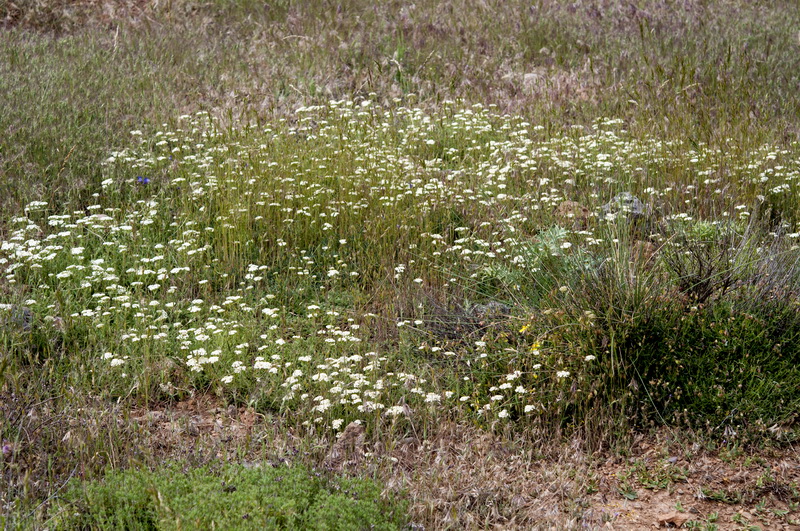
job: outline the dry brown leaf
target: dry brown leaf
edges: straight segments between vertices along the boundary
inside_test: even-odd
[[[663,526],[667,527],[671,525],[677,527],[682,527],[684,523],[690,519],[689,515],[681,513],[675,512],[664,514],[658,516],[658,522],[659,526]]]

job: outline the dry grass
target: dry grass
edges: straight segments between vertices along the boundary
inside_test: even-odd
[[[0,127],[9,130],[0,160],[0,174],[13,177],[3,193],[5,207],[17,209],[35,196],[51,195],[83,205],[101,181],[97,164],[109,149],[128,145],[127,132],[145,123],[160,124],[182,113],[208,108],[226,123],[238,118],[274,119],[288,116],[297,106],[373,93],[378,103],[415,93],[415,104],[432,107],[449,98],[497,105],[499,110],[534,118],[550,130],[608,116],[621,117],[636,133],[693,139],[742,151],[764,142],[791,142],[800,136],[796,120],[797,47],[791,3],[683,2],[679,5],[658,0],[642,2],[474,2],[463,0],[401,4],[350,0],[332,5],[316,2],[127,1],[3,0],[0,5],[3,33],[0,92],[6,92],[9,112],[0,121]],[[69,81],[80,70],[80,83]]]
[[[523,437],[512,437],[487,432],[455,423],[445,423],[423,440],[402,440],[390,454],[397,462],[386,480],[389,487],[406,489],[413,503],[413,511],[425,526],[430,529],[545,528],[574,528],[583,523],[583,505],[586,494],[586,484],[591,473],[590,458],[576,443],[560,446]]]

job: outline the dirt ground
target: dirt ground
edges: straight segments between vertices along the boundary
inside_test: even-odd
[[[164,458],[193,456],[199,461],[220,460],[277,465],[299,460],[339,472],[364,473],[382,478],[388,489],[402,489],[411,500],[412,519],[419,529],[533,529],[619,529],[630,530],[687,527],[703,529],[800,529],[800,448],[795,444],[753,453],[732,449],[712,450],[671,437],[669,433],[636,437],[628,455],[599,454],[589,455],[574,444],[556,445],[494,434],[471,427],[445,423],[423,437],[408,436],[390,444],[365,440],[362,427],[350,426],[339,435],[339,441],[323,437],[300,437],[279,426],[277,420],[245,408],[222,407],[210,396],[183,401],[167,409],[134,410],[130,418],[149,437],[152,450]]]
[[[690,521],[706,525],[715,524],[718,529],[800,529],[800,517],[797,511],[797,488],[800,478],[800,461],[796,447],[773,452],[768,457],[738,456],[720,456],[718,452],[702,452],[690,459],[683,457],[671,457],[666,461],[684,470],[685,478],[677,478],[664,488],[643,488],[641,474],[635,490],[629,491],[623,487],[625,475],[630,465],[626,463],[606,464],[598,467],[598,475],[602,478],[600,490],[591,497],[590,513],[612,516],[607,527],[618,529],[652,529],[662,527],[679,527]],[[642,443],[636,457],[653,474],[664,468],[663,460],[658,459],[659,447]]]

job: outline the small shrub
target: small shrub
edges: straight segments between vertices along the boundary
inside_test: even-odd
[[[697,223],[682,227],[673,241],[681,240],[681,247],[660,251],[653,262],[638,254],[624,227],[606,227],[610,232],[593,260],[571,261],[572,267],[537,271],[529,282],[562,287],[531,301],[528,335],[539,338],[533,355],[514,362],[524,375],[535,375],[529,383],[549,406],[545,417],[559,426],[584,429],[594,439],[622,434],[632,427],[664,422],[702,430],[717,438],[756,436],[770,426],[791,423],[800,409],[796,391],[800,385],[795,353],[800,351],[800,319],[797,315],[798,259],[791,242],[752,227],[739,234],[734,227]],[[540,379],[538,368],[550,366],[569,375],[566,381]]]

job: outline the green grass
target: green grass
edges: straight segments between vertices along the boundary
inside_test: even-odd
[[[635,3],[517,3],[418,2],[405,8],[354,0],[333,9],[312,3],[192,2],[102,11],[99,1],[72,8],[63,2],[0,3],[0,96],[3,100],[0,146],[0,330],[3,442],[40,441],[57,455],[26,458],[36,480],[17,481],[23,457],[2,463],[7,490],[35,504],[45,500],[79,463],[88,479],[129,463],[139,435],[108,421],[99,429],[107,438],[66,456],[55,449],[66,420],[38,430],[22,411],[43,402],[64,414],[87,399],[126,408],[170,404],[201,393],[286,420],[300,437],[334,437],[350,420],[361,420],[372,441],[389,441],[435,429],[443,417],[488,429],[579,437],[592,448],[623,441],[631,430],[655,426],[686,427],[715,441],[762,443],[794,439],[800,403],[798,292],[799,66],[796,10],[790,2]],[[644,219],[602,208],[621,192],[632,192],[649,207]],[[590,215],[583,220],[558,213],[565,200],[580,203]],[[486,316],[479,309],[494,301],[510,309]],[[22,306],[30,309],[31,325],[19,323]]]
[[[162,124],[184,111],[220,107],[272,118],[298,105],[375,92],[382,101],[413,92],[425,106],[460,97],[531,117],[549,129],[590,122],[598,116],[622,118],[636,132],[711,144],[726,151],[747,150],[760,143],[797,140],[797,58],[796,14],[789,3],[701,2],[679,9],[654,2],[612,6],[605,11],[587,4],[571,10],[554,1],[533,5],[505,1],[489,8],[467,8],[459,2],[421,4],[405,11],[353,0],[333,11],[311,3],[265,9],[258,3],[189,3],[110,15],[87,8],[83,16],[60,2],[18,2],[17,26],[3,33],[1,91],[7,103],[3,119],[3,174],[9,177],[4,205],[14,207],[43,195],[87,200],[85,194],[96,191],[100,176],[97,164],[109,147],[127,145],[127,132],[143,123]],[[30,32],[44,31],[55,38]],[[453,18],[455,12],[471,15]]]

